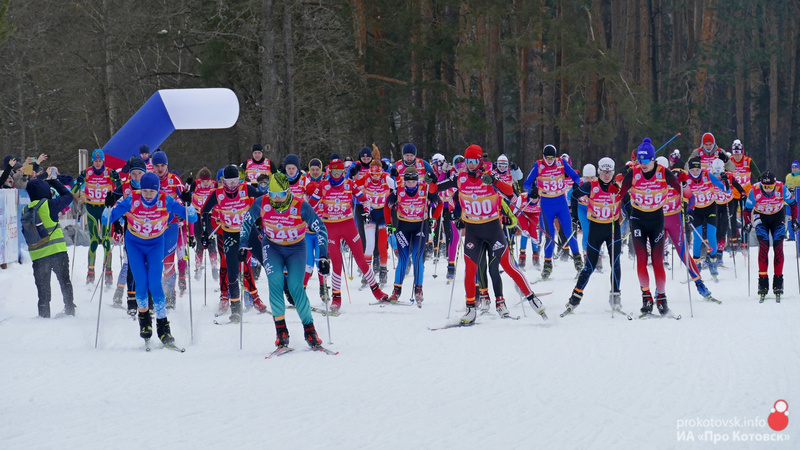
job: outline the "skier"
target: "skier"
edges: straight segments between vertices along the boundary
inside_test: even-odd
[[[323,275],[327,275],[330,269],[327,247],[327,231],[325,226],[308,203],[292,194],[288,177],[283,173],[275,173],[270,179],[268,195],[257,198],[244,215],[239,240],[238,256],[240,263],[245,262],[251,249],[247,243],[255,242],[250,235],[264,233],[261,242],[263,257],[262,263],[269,281],[270,300],[276,331],[276,347],[287,347],[289,343],[289,335],[285,318],[285,304],[282,292],[284,284],[283,268],[287,269],[291,294],[303,325],[305,340],[312,349],[321,349],[321,343],[314,326],[309,301],[302,283],[306,254],[306,228],[313,229],[320,251],[319,271]],[[257,227],[256,222],[260,218],[261,228]]]
[[[103,213],[103,220],[113,222],[127,214],[128,227],[125,238],[125,244],[129,262],[136,284],[136,295],[140,335],[147,343],[152,335],[152,319],[148,303],[148,291],[152,296],[156,317],[157,335],[166,347],[174,348],[174,338],[171,334],[169,322],[167,318],[165,295],[161,284],[164,242],[170,213],[190,222],[194,222],[198,219],[194,208],[188,208],[160,189],[159,177],[153,173],[148,173],[141,177],[140,185],[141,189],[117,202],[113,208],[106,208]],[[192,199],[187,195],[184,199],[188,204]]]
[[[243,164],[246,182],[255,186],[258,182],[258,177],[262,174],[269,176],[275,171],[272,162],[264,157],[264,152],[270,150],[270,145],[263,147],[261,144],[257,143],[252,146],[252,158],[249,159]]]
[[[466,312],[460,322],[467,325],[475,322],[477,314],[475,302],[475,282],[478,262],[484,243],[490,245],[492,256],[498,259],[506,273],[512,277],[522,294],[529,302],[532,308],[546,320],[545,309],[541,302],[531,290],[525,276],[513,262],[500,223],[500,192],[507,197],[514,194],[510,185],[496,179],[489,173],[485,173],[481,170],[482,148],[476,145],[471,145],[465,150],[466,173],[454,173],[451,178],[438,184],[438,189],[458,188],[458,197],[461,208],[461,219],[465,225],[465,237],[464,252],[465,270]],[[504,302],[500,296],[496,301],[496,308],[500,317],[509,317],[509,312]]]
[[[541,208],[539,196],[530,200],[528,191],[524,191],[518,196],[516,205],[518,210],[523,213],[517,215],[518,223],[522,234],[520,239],[519,260],[518,266],[524,269],[526,265],[526,254],[528,239],[531,239],[532,255],[532,264],[535,268],[539,268],[540,264],[539,259],[539,243],[538,232]]]
[[[737,230],[732,239],[736,239],[740,229],[736,214],[744,209],[744,204],[751,188],[751,180],[756,180],[760,179],[761,173],[754,160],[744,154],[743,146],[740,140],[736,138],[731,145],[731,156],[735,169],[733,170],[734,178],[745,189],[745,195],[739,195],[738,191],[734,191],[734,199],[736,199],[736,206],[732,207],[731,229]]]
[[[328,229],[329,237],[329,251],[333,267],[332,280],[332,293],[331,308],[332,312],[338,312],[341,307],[341,288],[342,258],[340,241],[344,240],[371,289],[374,297],[380,301],[386,301],[388,297],[379,287],[372,270],[364,258],[363,251],[353,217],[352,201],[354,197],[364,204],[367,200],[363,193],[355,188],[353,181],[345,178],[345,171],[344,162],[338,158],[333,158],[328,167],[331,176],[316,185],[310,184],[307,192],[311,206],[315,207],[321,203],[321,216]],[[365,208],[370,206],[366,203]]]
[[[542,273],[542,279],[548,279],[553,268],[552,259],[555,243],[553,239],[556,233],[554,222],[557,218],[564,233],[569,236],[569,246],[572,253],[575,268],[579,273],[582,269],[583,263],[577,241],[573,234],[569,209],[565,195],[569,188],[565,179],[569,178],[576,183],[580,183],[580,178],[564,158],[556,158],[556,147],[549,144],[543,148],[543,158],[536,162],[524,183],[524,190],[529,192],[529,199],[534,199],[541,196],[541,214],[544,225],[544,232],[547,239],[545,246],[545,256]]]
[[[204,254],[207,251],[212,269],[212,276],[216,280],[218,276],[218,256],[215,245],[206,249],[201,245],[196,245],[196,242],[202,241],[202,224],[191,224],[190,225],[190,234],[189,241],[190,247],[196,248],[195,256],[196,274],[196,279],[199,280],[202,275],[201,270],[206,270],[203,266]],[[198,173],[197,180],[189,187],[192,194],[192,204],[199,216],[203,207],[208,199],[217,188],[216,181],[212,179],[210,170],[204,166]],[[216,226],[212,221],[212,226]]]
[[[693,256],[697,265],[701,267],[700,263],[701,251],[704,243],[707,247],[707,254],[706,263],[712,276],[716,281],[718,274],[716,254],[717,250],[717,232],[716,228],[717,218],[717,206],[715,202],[715,187],[726,194],[731,192],[717,177],[710,173],[708,169],[702,168],[700,158],[694,157],[687,162],[689,174],[688,183],[695,200],[692,212],[687,218],[693,239]]]
[[[384,212],[387,199],[391,191],[395,188],[394,181],[384,169],[378,148],[374,146],[367,174],[356,180],[355,184],[363,193],[371,206],[365,211],[360,203],[356,205],[356,217],[358,217],[358,209],[360,205],[365,219],[365,232],[366,240],[364,256],[368,264],[372,263],[376,246],[378,253],[379,284],[382,289],[388,283],[388,237]]]
[[[414,300],[420,309],[423,301],[422,283],[424,275],[424,259],[422,254],[427,234],[425,229],[430,227],[429,223],[435,221],[441,215],[442,205],[436,192],[435,175],[430,171],[426,177],[424,184],[420,185],[418,175],[415,168],[411,167],[405,170],[403,175],[404,185],[388,195],[386,206],[383,210],[386,223],[392,223],[392,232],[396,237],[398,244],[398,266],[395,273],[394,290],[388,301],[397,302],[401,294],[403,281],[410,256],[412,260],[414,275]],[[436,208],[430,219],[429,208]],[[392,217],[392,210],[396,210],[396,218]]]
[[[139,147],[139,158],[144,162],[147,172],[153,172],[154,167],[152,162],[150,158],[150,150],[148,145],[144,144]]]
[[[797,188],[800,187],[800,163],[796,160],[791,163],[791,171],[786,175],[785,182],[787,188],[797,199],[798,192]],[[797,234],[791,231],[788,235],[788,241],[796,241],[795,235]],[[797,245],[800,250],[800,240],[797,240],[798,244]]]
[[[769,290],[768,268],[769,262],[769,245],[771,236],[774,254],[773,271],[773,292],[776,297],[776,302],[780,302],[780,298],[783,293],[783,268],[784,262],[783,243],[786,233],[784,205],[789,205],[791,213],[791,227],[793,232],[800,230],[798,222],[798,211],[797,200],[784,183],[777,182],[771,171],[767,170],[761,174],[760,182],[755,184],[748,195],[743,214],[745,235],[749,234],[750,229],[754,226],[759,245],[758,262],[758,288],[759,302],[763,303]]]
[[[581,302],[585,288],[598,262],[601,246],[605,243],[610,255],[610,262],[613,269],[611,296],[609,303],[614,310],[621,312],[620,291],[620,265],[619,260],[621,241],[620,222],[620,206],[622,198],[619,194],[619,186],[614,183],[615,163],[611,158],[605,157],[598,161],[599,177],[593,177],[573,189],[571,202],[573,211],[577,209],[581,198],[586,198],[586,218],[588,223],[582,228],[586,239],[586,262],[566,306],[566,311],[562,316],[571,313]],[[584,178],[588,173],[584,168]]]
[[[671,172],[655,163],[655,150],[649,138],[645,138],[636,151],[638,164],[625,174],[619,194],[621,198],[630,192],[630,200],[625,208],[630,208],[629,220],[637,262],[637,268],[643,302],[641,311],[644,315],[652,313],[653,302],[647,265],[649,244],[656,287],[656,301],[658,310],[661,315],[667,315],[669,311],[665,290],[666,279],[663,261],[664,253],[664,217],[662,207],[666,199],[666,195],[670,187],[681,193],[682,188]]]
[[[164,272],[163,277],[165,285],[164,289],[167,308],[174,309],[176,302],[176,293],[175,289],[177,278],[176,256],[178,244],[178,237],[180,230],[180,225],[177,217],[172,216],[164,233]],[[182,181],[179,177],[174,174],[169,172],[167,155],[163,150],[158,150],[152,155],[153,171],[159,178],[161,190],[174,199],[178,200],[186,190]],[[187,199],[188,204],[192,199]]]
[[[390,172],[391,175],[395,180],[398,186],[402,185],[403,181],[402,177],[406,169],[410,167],[415,167],[419,177],[424,179],[425,175],[430,172],[433,172],[433,169],[427,161],[417,157],[417,149],[415,145],[411,143],[407,143],[403,145],[402,152],[402,159],[397,161],[392,168]]]
[[[222,187],[218,187],[206,202],[202,210],[203,231],[202,236],[202,245],[207,248],[209,244],[209,234],[213,230],[211,220],[212,213],[216,214],[222,231],[222,239],[217,239],[218,251],[221,259],[226,265],[225,269],[226,277],[221,272],[220,281],[226,281],[231,314],[228,319],[232,322],[237,322],[241,320],[242,308],[239,285],[239,278],[240,272],[237,255],[241,244],[239,240],[243,215],[250,208],[254,199],[263,195],[252,185],[240,181],[238,168],[234,165],[227,165],[223,171]],[[250,264],[244,264],[244,272],[242,276],[245,282],[245,287],[249,292],[253,300],[253,304],[260,313],[266,312],[267,308],[260,299],[252,277],[252,270]],[[227,301],[221,299],[218,315],[224,313],[228,306]],[[253,248],[252,242],[247,242],[243,245],[248,248]]]
[[[725,164],[725,171],[735,172],[735,166],[728,156],[726,152],[717,146],[714,134],[707,132],[702,135],[701,142],[701,146],[694,150],[689,157],[690,160],[695,157],[699,159],[701,163],[701,167],[704,169],[710,170],[712,162],[719,157]]]
[[[74,316],[75,308],[72,285],[69,274],[69,258],[63,233],[58,218],[59,213],[72,203],[73,197],[70,191],[64,187],[62,183],[56,179],[51,179],[46,181],[35,178],[27,182],[26,189],[31,202],[23,208],[23,212],[33,210],[36,215],[32,224],[37,228],[36,237],[39,239],[35,242],[28,241],[30,255],[32,262],[33,273],[38,295],[38,315],[43,318],[50,318],[51,289],[50,274],[54,272],[61,288],[62,297],[65,306],[64,314]],[[58,198],[52,198],[51,187],[59,194]]]
[[[307,255],[303,285],[305,289],[313,273],[313,270],[319,257],[319,248],[315,234],[311,229],[306,229]],[[319,159],[313,158],[309,163],[307,175],[306,193],[310,190],[315,190],[317,185],[322,181],[324,175],[322,169],[322,164]],[[318,271],[320,298],[327,299],[327,288],[323,276]],[[320,213],[321,209],[319,204],[314,212]],[[304,192],[304,199],[308,200],[309,196]]]
[[[582,246],[584,261],[584,267],[587,255],[588,238],[589,234],[588,229],[590,220],[587,215],[588,213],[588,203],[589,199],[588,195],[581,195],[576,197],[574,191],[576,184],[570,191],[570,200],[577,198],[577,202],[571,202],[571,212],[573,229],[582,230]],[[580,185],[593,182],[597,179],[597,169],[593,164],[589,163],[584,166],[582,173],[583,176]],[[598,263],[600,264],[597,268],[601,268],[601,260],[599,258]],[[613,182],[613,172],[611,175]]]
[[[104,163],[104,152],[100,149],[95,149],[92,154],[92,166],[86,169],[77,179],[72,189],[72,193],[84,192],[86,200],[86,209],[87,227],[90,237],[90,243],[88,255],[88,267],[86,283],[91,285],[95,281],[95,261],[97,248],[101,243],[104,251],[103,268],[105,275],[105,288],[113,286],[113,273],[111,267],[111,253],[110,230],[108,226],[100,223],[100,219],[105,205],[105,200],[108,193],[121,188],[121,184],[118,173],[114,170],[106,167]]]
[[[733,200],[733,192],[737,192],[741,196],[746,195],[742,186],[737,182],[732,173],[726,172],[724,163],[718,159],[713,162],[711,171],[713,175],[720,179],[727,190],[727,192],[715,186],[714,188],[717,211],[717,264],[722,264],[727,238],[729,234],[729,225],[731,221],[730,215],[736,213],[731,211]]]

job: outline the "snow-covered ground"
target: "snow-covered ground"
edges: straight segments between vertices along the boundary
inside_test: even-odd
[[[544,322],[526,307],[527,316],[517,321],[498,319],[495,314],[478,317],[479,326],[431,332],[428,328],[446,324],[451,287],[445,285],[445,264],[440,263],[436,280],[432,262],[426,266],[424,307],[370,306],[371,293],[357,290],[358,279],[350,281],[351,304],[344,290],[343,315],[331,319],[331,346],[324,317],[315,314],[317,329],[328,347],[341,352],[336,357],[307,351],[298,317],[293,309],[286,312],[294,353],[267,361],[263,357],[273,349],[275,334],[271,316],[248,312],[244,325],[243,349],[239,350],[239,327],[213,325],[218,295],[209,275],[207,307],[202,282],[193,281],[194,338],[191,342],[188,295],[169,316],[177,343],[187,348],[183,355],[159,347],[146,354],[135,323],[121,310],[109,307],[114,290],[103,292],[99,346],[94,348],[98,299],[85,284],[87,248],[78,248],[74,275],[77,317],[44,320],[37,317],[37,299],[30,262],[0,271],[0,448],[279,448],[283,449],[352,448],[698,448],[715,446],[703,438],[717,437],[726,448],[797,448],[798,419],[791,418],[787,429],[776,433],[765,424],[776,399],[787,400],[790,412],[799,407],[797,381],[800,376],[800,300],[793,243],[786,244],[786,294],[782,303],[756,303],[756,250],[751,248],[751,288],[748,296],[745,260],[739,255],[736,279],[729,255],[719,283],[707,283],[722,305],[700,301],[693,285],[693,318],[683,271],[668,272],[667,292],[671,308],[684,319],[611,319],[608,306],[609,271],[592,277],[581,307],[570,317],[559,317],[574,285],[572,262],[557,262],[552,281],[535,284],[547,308],[551,320]],[[623,255],[623,308],[636,312],[641,303],[633,262]],[[463,271],[457,280],[450,321],[456,321],[464,309]],[[524,315],[509,278],[504,275],[509,306],[514,315]],[[64,307],[53,276],[53,314]],[[315,275],[308,288],[313,305],[320,305]],[[740,441],[756,435],[784,442]],[[265,277],[258,281],[262,298],[268,297]],[[530,282],[539,276],[530,266],[526,273]],[[404,286],[405,299],[412,291],[409,277]],[[121,264],[114,254],[115,273]]]

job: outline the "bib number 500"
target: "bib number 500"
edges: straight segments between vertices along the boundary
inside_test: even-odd
[[[493,206],[491,200],[487,199],[481,201],[464,201],[463,206],[466,214],[472,216],[490,215],[493,214]]]

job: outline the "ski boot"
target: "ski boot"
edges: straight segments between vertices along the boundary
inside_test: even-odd
[[[304,337],[306,342],[312,350],[316,350],[322,348],[322,342],[319,338],[316,331],[313,323],[304,326]]]
[[[518,265],[520,269],[524,269],[526,265],[526,251],[527,250],[524,249],[520,250],[519,259]]]
[[[262,301],[256,292],[249,295],[251,295],[253,303],[253,307],[260,313],[264,313],[269,311],[267,307]]]
[[[135,318],[137,314],[138,309],[138,305],[135,296],[135,291],[127,291],[127,313],[131,318]]]
[[[642,293],[643,306],[640,310],[643,316],[647,315],[652,313],[653,303],[653,298],[651,292],[648,290],[644,290]]]
[[[709,290],[705,285],[701,278],[695,282],[699,294],[705,299],[709,299],[711,296],[711,294]]]
[[[184,296],[187,288],[187,284],[186,275],[179,275],[178,281],[179,289],[179,296],[182,297]]]
[[[579,254],[574,254],[573,257],[574,266],[577,272],[581,272],[584,266],[583,257]]]
[[[238,323],[241,321],[242,311],[242,301],[238,299],[231,299],[230,306],[231,313],[229,317],[230,322]]]
[[[373,257],[372,263],[373,273],[379,273],[380,269],[381,269],[380,260],[381,259],[377,258]]]
[[[400,285],[395,284],[394,287],[393,291],[391,295],[388,300],[388,302],[397,302],[399,299],[401,295],[402,290],[402,286]]]
[[[432,259],[433,253],[433,246],[431,242],[427,242],[425,246],[424,253],[423,258],[424,256],[424,261],[429,261]]]
[[[388,295],[383,292],[379,287],[377,283],[372,284],[370,288],[374,297],[380,302],[384,302],[388,301]]]
[[[708,268],[712,278],[714,281],[718,281],[718,270],[717,265],[718,261],[715,255],[709,255],[706,259],[706,264]]]
[[[157,332],[158,336],[162,343],[166,345],[173,344],[175,340],[171,334],[170,325],[168,320],[165,316],[164,318],[157,318],[156,321]]]
[[[113,275],[113,271],[110,269],[106,269],[104,273],[104,281],[105,287],[106,289],[110,289],[114,283]]]
[[[552,259],[549,259],[545,258],[541,275],[542,280],[547,280],[550,276],[552,272],[553,265],[552,263]]]
[[[152,317],[149,310],[144,311],[138,311],[138,317],[140,332],[140,337],[148,341],[152,336]]]
[[[380,266],[378,270],[379,276],[379,284],[381,287],[385,287],[388,282],[388,268],[385,266]]]
[[[366,279],[366,275],[362,275],[361,280],[361,286],[359,290],[361,290],[369,285],[369,284]]]
[[[491,299],[488,293],[488,290],[484,289],[479,289],[479,307],[481,315],[488,313],[490,308]]]
[[[65,303],[65,305],[64,314],[70,316],[75,316],[75,311],[76,305],[73,303]]]
[[[776,298],[776,303],[780,303],[783,292],[784,291],[783,286],[783,275],[773,275],[773,292]]]
[[[559,259],[564,262],[569,261],[570,257],[570,254],[568,250],[564,249],[564,245],[560,244],[559,243],[559,247],[561,250],[559,255]]]
[[[122,298],[125,290],[125,286],[123,285],[118,285],[113,296],[113,305],[119,308],[122,308]]]
[[[532,291],[526,298],[529,302],[533,310],[542,317],[543,321],[549,319],[545,313],[545,308],[540,300]]]
[[[329,293],[329,289],[325,284],[321,284],[319,287],[319,291],[320,299],[326,304],[329,299],[328,295]]]
[[[703,270],[704,267],[705,269],[705,265],[701,259],[702,258],[697,257],[693,257],[694,261],[697,267],[699,272]]]
[[[289,343],[289,336],[288,331],[286,325],[285,319],[275,320],[276,334],[276,338],[275,345],[279,348],[288,347]]]
[[[448,284],[454,280],[455,274],[455,265],[453,262],[449,262],[447,268],[447,276],[446,274],[447,284]]]
[[[609,299],[609,304],[612,309],[617,312],[623,313],[621,309],[621,296],[620,292],[612,292],[612,293]]]
[[[228,293],[226,292],[220,294],[220,301],[217,314],[216,315],[218,316],[223,314],[226,313],[229,307],[229,300]]]
[[[212,267],[212,277],[214,281],[218,281],[219,279],[219,269],[216,267]]]
[[[95,267],[91,266],[88,268],[86,282],[87,285],[92,284],[95,282],[95,273],[94,268]]]
[[[202,265],[196,265],[194,273],[195,281],[199,281],[203,278],[204,268]]]
[[[769,281],[768,276],[764,275],[759,275],[758,284],[757,294],[759,295],[759,303],[763,303],[767,294],[769,290]]]
[[[496,298],[495,302],[496,310],[498,314],[501,318],[511,318],[510,312],[508,310],[505,302],[503,296]]]
[[[330,308],[330,312],[335,313],[339,312],[341,305],[342,301],[341,296],[341,291],[336,291],[335,289],[332,293],[332,296]]]
[[[418,308],[421,308],[424,300],[424,298],[421,285],[418,285],[414,286],[414,299]]]
[[[532,264],[534,267],[535,268],[539,268],[540,266],[540,256],[538,251],[534,251],[532,255]]]
[[[165,298],[166,308],[174,310],[176,306],[176,292],[173,290],[168,290],[165,294]]]
[[[461,317],[460,322],[462,324],[470,325],[475,323],[477,315],[477,309],[473,301],[471,304],[467,301],[465,315]]]
[[[656,293],[656,305],[659,312],[661,316],[665,316],[670,312],[669,308],[667,304],[667,299],[665,293]]]
[[[559,316],[563,317],[567,315],[572,313],[579,305],[582,299],[583,293],[578,291],[577,289],[574,289],[570,298],[568,302],[565,306],[565,311]]]

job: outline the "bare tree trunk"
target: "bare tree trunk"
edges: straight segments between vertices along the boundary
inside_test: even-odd
[[[355,23],[354,28],[358,61],[357,66],[361,72],[365,72],[365,68],[367,44],[367,33],[366,16],[364,4],[364,0],[354,0],[354,11],[353,11]]]
[[[295,113],[294,76],[294,63],[292,21],[293,3],[291,0],[287,0],[284,5],[283,24],[284,48],[285,53],[284,58],[286,78],[284,81],[284,86],[286,90],[285,102],[285,113],[286,135],[283,149],[280,150],[282,154],[295,153],[295,137],[294,133]]]
[[[107,139],[110,139],[116,131],[116,127],[118,123],[118,115],[119,111],[113,81],[114,72],[113,61],[114,57],[111,47],[112,34],[110,29],[112,21],[109,16],[107,1],[103,0],[102,5],[102,15],[103,37],[102,42],[104,53],[104,82],[105,104],[107,121],[106,125]]]
[[[273,0],[263,0],[261,12],[261,46],[264,50],[260,52],[261,86],[261,117],[260,138],[263,144],[277,147],[279,135],[279,128],[278,115],[279,109],[277,104],[278,92],[277,73],[275,57],[275,31],[273,17]],[[242,157],[235,149],[236,154],[231,156],[236,161]]]
[[[767,167],[774,170],[778,168],[778,155],[779,151],[778,134],[778,118],[779,114],[778,105],[779,92],[778,83],[779,74],[778,67],[778,56],[774,51],[770,58],[770,64],[768,81],[769,89],[769,141],[767,149]],[[771,30],[769,34],[771,45],[778,45],[777,34],[775,28],[777,24],[772,13],[770,8],[765,8],[765,15],[766,29]]]

